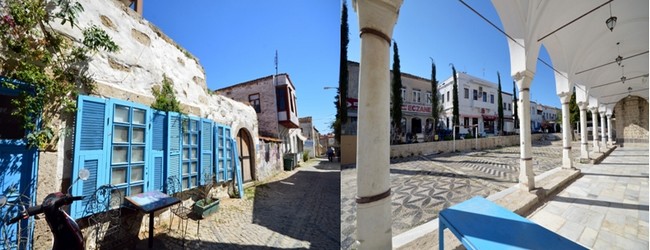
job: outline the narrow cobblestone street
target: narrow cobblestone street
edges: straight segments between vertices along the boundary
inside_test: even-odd
[[[519,146],[506,147],[462,153],[419,156],[391,159],[390,172],[392,191],[392,217],[393,221],[392,232],[394,236],[436,218],[438,213],[443,209],[477,195],[486,197],[518,183],[519,165]],[[354,200],[356,193],[356,168],[352,166],[343,166],[341,177],[342,192],[341,197],[341,249],[350,249],[355,240],[356,228],[356,204]],[[533,172],[537,175],[562,165],[562,141],[541,140],[533,142]],[[574,159],[579,158],[579,147],[576,141],[572,151]]]
[[[247,190],[245,199],[227,199],[222,201],[218,212],[200,221],[200,229],[196,220],[189,220],[185,244],[187,249],[335,249],[339,249],[340,215],[339,204],[340,190],[340,169],[338,163],[330,163],[325,159],[310,159],[310,161],[293,171],[281,173],[262,184],[258,184],[254,192]],[[154,249],[183,249],[183,228],[177,227],[179,218],[175,218],[173,228],[169,230],[169,225],[161,225],[156,230]],[[140,246],[147,246],[141,242]]]

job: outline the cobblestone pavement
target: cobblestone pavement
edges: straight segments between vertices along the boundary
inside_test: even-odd
[[[338,249],[340,245],[338,234],[340,230],[340,219],[339,201],[340,193],[340,164],[330,163],[322,159],[316,159],[293,171],[282,173],[263,184],[256,186],[253,198],[223,200],[219,211],[211,216],[200,221],[200,227],[197,231],[198,221],[189,220],[185,244],[187,249],[300,249]],[[163,225],[156,229],[156,249],[183,249],[183,228],[177,228],[178,218],[175,218],[170,232],[167,225]]]
[[[485,197],[510,187],[518,182],[520,153],[519,146],[513,146],[472,152],[409,157],[391,160],[390,171],[392,194],[392,234],[396,235],[436,218],[439,211],[452,205],[463,201],[477,195]],[[341,173],[341,247],[348,250],[355,241],[356,229],[356,204],[354,198],[356,194],[356,168],[352,166],[345,166]],[[538,141],[533,143],[533,169],[536,175],[557,167],[561,166],[562,150],[562,141]],[[572,153],[575,160],[579,155],[579,143],[574,143]]]

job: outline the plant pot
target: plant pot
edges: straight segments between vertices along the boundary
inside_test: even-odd
[[[219,210],[220,199],[215,199],[211,202],[213,203],[205,204],[205,199],[202,199],[196,202],[195,202],[192,209],[194,213],[198,215],[202,218],[204,218],[215,212]]]

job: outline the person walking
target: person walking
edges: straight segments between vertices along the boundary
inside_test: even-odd
[[[335,155],[335,152],[333,147],[330,147],[329,149],[328,147],[327,154],[329,162],[332,162]]]

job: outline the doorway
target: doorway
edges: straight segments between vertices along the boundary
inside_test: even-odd
[[[242,128],[239,131],[236,138],[239,155],[239,159],[242,172],[243,182],[247,182],[255,180],[255,159],[254,155],[252,139],[250,134],[247,130]]]

